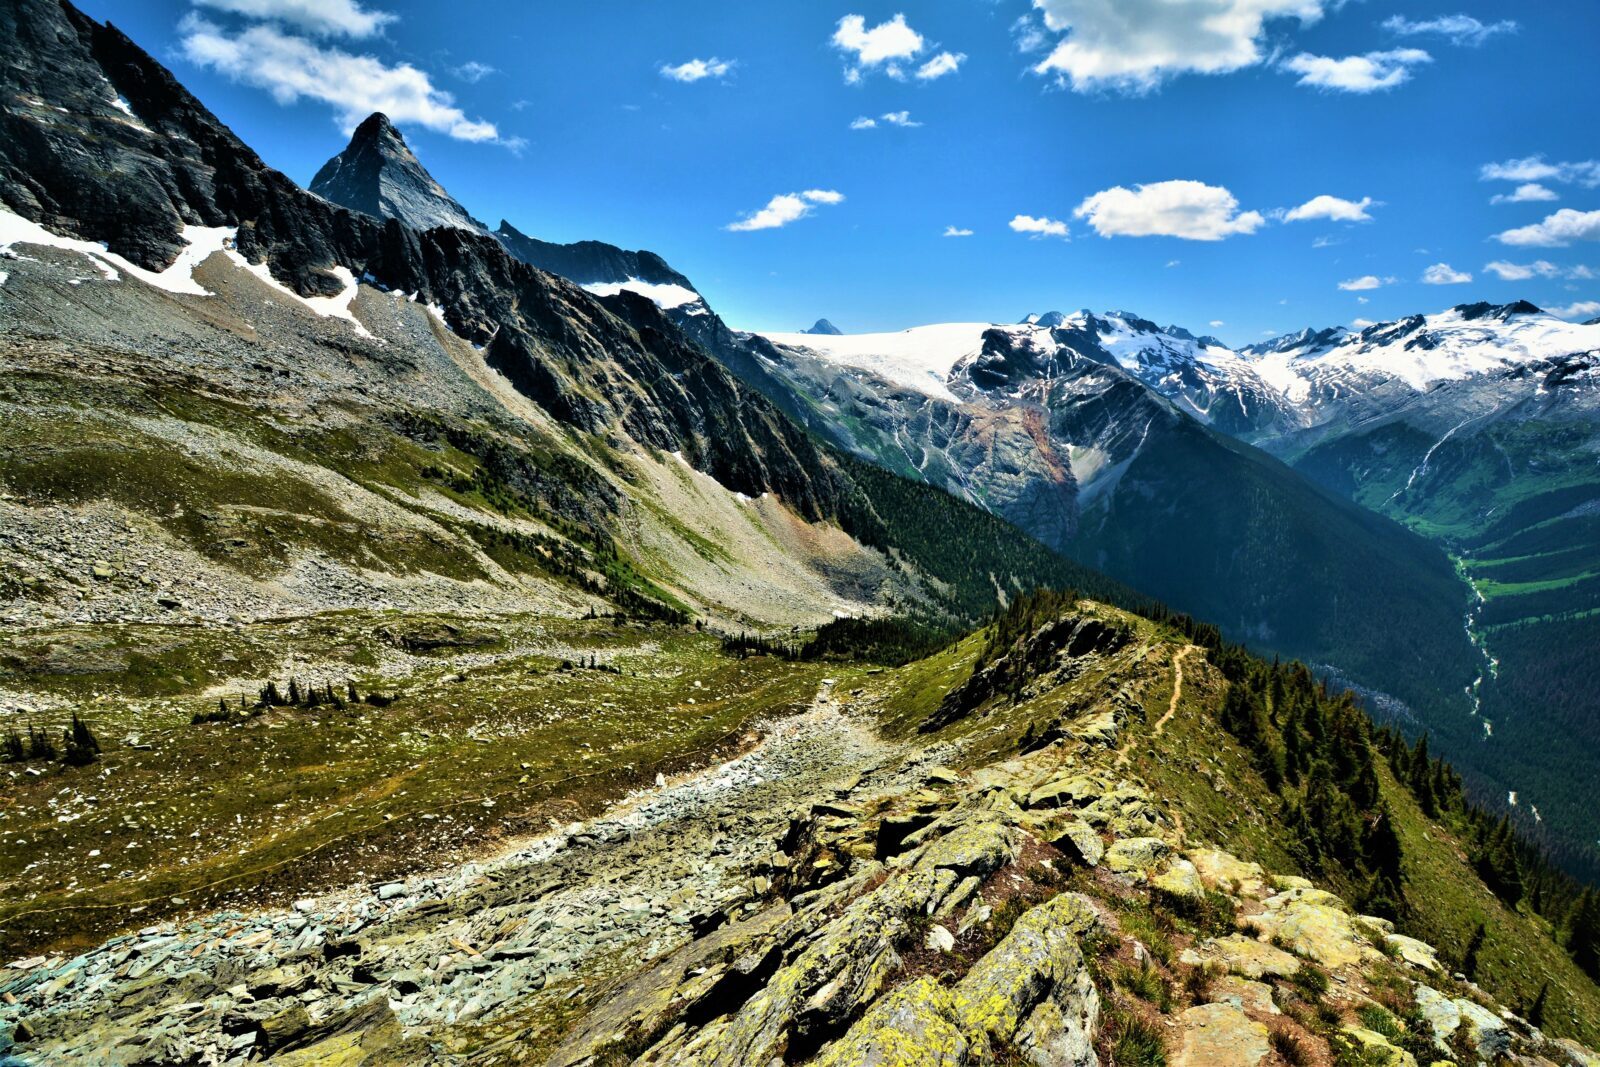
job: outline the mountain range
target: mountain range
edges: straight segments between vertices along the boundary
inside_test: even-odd
[[[1559,729],[1566,753],[1594,752],[1600,707],[1584,685],[1528,693],[1525,678],[1573,678],[1573,664],[1548,673],[1534,649],[1583,647],[1588,607],[1587,502],[1600,496],[1583,463],[1564,459],[1568,436],[1593,426],[1590,354],[1600,348],[1600,327],[1567,323],[1527,303],[1467,305],[1354,330],[1311,328],[1241,348],[1126,311],[1029,314],[1018,324],[941,324],[889,334],[845,335],[824,318],[803,333],[742,333],[729,329],[691,282],[657,255],[591,242],[560,246],[530,238],[505,221],[493,234],[518,258],[604,295],[627,291],[647,298],[733,374],[819,438],[897,475],[939,487],[1007,520],[1049,546],[1270,651],[1306,658],[1416,730],[1432,731],[1485,795],[1499,796],[1526,829],[1585,870],[1594,868],[1597,843],[1586,838],[1581,783],[1600,771],[1600,757],[1548,755],[1548,730]],[[417,192],[376,212],[422,228],[433,218],[433,182],[403,145],[383,142]],[[1445,460],[1473,443],[1498,450],[1504,471],[1443,474]],[[1545,491],[1555,492],[1547,506],[1533,500],[1491,529],[1484,519]],[[1478,436],[1515,428],[1517,457]],[[364,211],[376,197],[353,189],[340,203]],[[361,130],[341,157],[365,153]],[[1539,553],[1504,557],[1532,538]],[[1535,634],[1552,625],[1559,634],[1553,646]],[[470,218],[455,202],[443,214]],[[1558,444],[1542,433],[1559,423]],[[1474,484],[1446,488],[1451,476]]]
[[[1596,333],[1521,305],[1463,307],[1357,331],[1314,330],[1243,349],[1124,311],[926,326],[891,334],[740,332],[661,256],[595,242],[545,243],[506,219],[491,231],[432,178],[389,119],[373,114],[305,189],[268,165],[133,39],[57,0],[15,0],[0,6],[0,855],[0,1065],[656,1064],[1229,1065],[1515,1063],[1594,1067],[1600,1028],[1600,912],[1582,793],[1592,779]]]

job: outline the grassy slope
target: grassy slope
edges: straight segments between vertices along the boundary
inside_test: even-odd
[[[82,677],[30,676],[36,688],[70,694],[105,744],[102,762],[86,768],[50,767],[36,777],[12,765],[0,819],[0,936],[7,954],[47,943],[68,945],[171,912],[290,899],[316,887],[389,878],[512,835],[532,833],[692,762],[735,747],[752,723],[808,707],[824,675],[848,680],[854,669],[724,656],[713,638],[670,627],[540,619],[452,620],[493,640],[487,646],[408,657],[373,636],[379,626],[404,629],[425,620],[351,613],[216,632],[140,627],[94,634],[113,650],[164,648],[158,659],[130,659],[129,669]],[[193,661],[230,663],[241,679],[233,691],[268,673],[291,655],[300,659],[299,679],[405,694],[390,708],[277,710],[241,725],[190,725],[191,714],[216,708],[212,678],[185,667]],[[585,660],[591,654],[625,673],[558,669],[562,659]],[[180,672],[192,677],[177,693],[142,699],[154,676],[166,690]]]
[[[1167,710],[1172,693],[1171,661],[1183,641],[1147,620],[1126,617],[1137,628],[1137,644],[1067,688],[987,716],[964,720],[933,736],[938,739],[966,738],[973,743],[966,757],[978,763],[1014,750],[1028,724],[1051,720],[1059,713],[1061,700],[1103,691],[1108,678],[1141,687],[1147,722],[1130,727],[1127,773],[1140,778],[1182,822],[1190,842],[1210,842],[1280,873],[1296,870],[1286,829],[1278,818],[1279,802],[1258,773],[1250,756],[1216,721],[1227,682],[1195,652],[1185,659],[1185,682],[1176,713],[1158,738],[1152,726]],[[1468,865],[1464,848],[1445,828],[1426,819],[1409,793],[1395,782],[1381,757],[1378,765],[1382,794],[1394,813],[1403,845],[1405,891],[1416,912],[1405,931],[1438,947],[1444,959],[1458,960],[1479,921],[1486,925],[1487,937],[1479,963],[1479,982],[1494,996],[1513,1007],[1529,1004],[1547,979],[1551,983],[1547,1015],[1549,1031],[1593,1043],[1600,1040],[1600,988],[1577,970],[1540,917],[1503,907]],[[986,641],[980,632],[928,659],[869,679],[890,733],[908,734],[937,706],[944,693],[967,678]]]

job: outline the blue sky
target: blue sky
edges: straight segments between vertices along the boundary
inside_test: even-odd
[[[733,2],[463,0],[453,5],[382,0],[80,0],[89,15],[110,19],[163,61],[271,164],[305,184],[367,110],[389,110],[434,175],[477,216],[552,240],[597,239],[658,252],[691,278],[732,326],[792,330],[825,315],[850,333],[950,320],[1013,320],[1030,311],[1123,308],[1244,343],[1299,327],[1391,318],[1467,301],[1524,298],[1586,318],[1599,314],[1600,166],[1592,111],[1600,91],[1600,5],[1581,0],[1512,4],[1473,0],[873,0]]]

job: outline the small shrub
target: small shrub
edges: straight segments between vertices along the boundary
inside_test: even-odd
[[[1167,1059],[1162,1034],[1155,1026],[1138,1016],[1123,1014],[1112,1020],[1112,1062],[1118,1067],[1167,1067]]]
[[[1147,960],[1142,967],[1120,966],[1114,980],[1116,985],[1142,1000],[1157,1006],[1163,1012],[1170,1012],[1172,1005],[1172,996],[1166,979]]]
[[[1270,1030],[1269,1037],[1271,1048],[1291,1067],[1306,1067],[1313,1062],[1313,1057],[1298,1036],[1286,1029]]]
[[[1327,992],[1330,986],[1329,978],[1323,970],[1303,961],[1290,980],[1311,1000],[1320,1000]]]

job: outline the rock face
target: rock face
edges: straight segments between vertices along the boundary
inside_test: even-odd
[[[514,257],[526,263],[584,286],[599,283],[621,283],[631,279],[654,285],[676,286],[693,291],[692,283],[655,253],[647,251],[629,251],[599,241],[584,241],[568,244],[560,244],[539,240],[520,231],[508,221],[503,220],[493,233]]]
[[[426,230],[441,226],[483,232],[486,227],[468,214],[423,167],[386,115],[375,113],[358,126],[348,146],[319,169],[309,189],[332,202],[379,219],[395,219],[412,228]]]
[[[260,160],[146,53],[119,31],[52,0],[20,0],[0,10],[0,89],[23,104],[0,111],[0,198],[8,209],[58,234],[98,241],[143,268],[164,270],[186,245],[185,227],[228,227],[238,253],[299,295],[334,297],[360,279],[438,307],[453,331],[482,348],[484,360],[557,421],[579,433],[622,434],[647,447],[680,452],[697,468],[750,497],[773,491],[805,517],[844,516],[854,493],[834,462],[775,409],[712,360],[650,301],[626,291],[603,300],[514,258],[493,237],[465,228],[414,229],[399,221],[350,211],[304,191]],[[366,140],[381,146],[399,138],[381,117],[365,123]]]
[[[826,318],[818,319],[814,326],[803,332],[813,335],[842,335],[843,331]]]
[[[1190,1008],[1178,1018],[1181,1028],[1181,1046],[1173,1063],[1174,1067],[1256,1067],[1270,1052],[1267,1027],[1250,1019],[1241,1008],[1224,1002]]]

